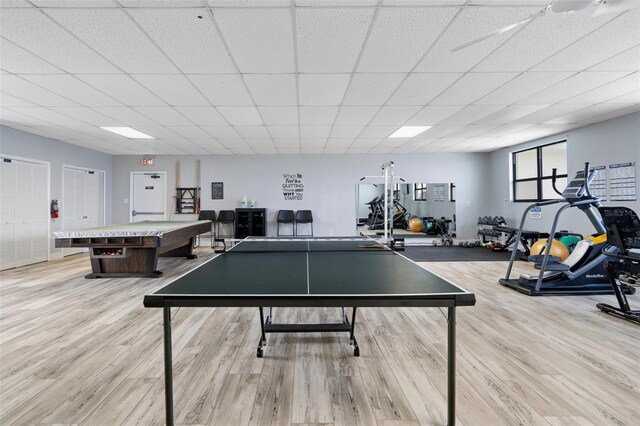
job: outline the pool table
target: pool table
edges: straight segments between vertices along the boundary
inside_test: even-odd
[[[92,272],[84,277],[88,278],[142,277],[151,278],[156,278],[163,274],[157,270],[158,256],[197,258],[193,253],[193,241],[195,236],[212,231],[211,221],[202,220],[189,222],[167,221],[145,221],[119,225],[113,225],[87,229],[52,232],[55,239],[55,248],[89,248]]]

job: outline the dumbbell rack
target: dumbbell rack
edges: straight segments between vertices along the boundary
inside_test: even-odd
[[[501,232],[493,230],[493,226],[500,225],[506,225],[506,221],[501,217],[493,216],[495,217],[486,216],[484,217],[479,217],[477,223],[478,229],[477,234],[484,244],[488,242],[499,242],[504,243],[504,241],[501,241],[503,235]]]

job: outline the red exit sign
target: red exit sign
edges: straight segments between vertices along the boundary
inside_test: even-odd
[[[143,157],[142,160],[142,166],[153,166],[154,162],[154,158],[152,157]]]

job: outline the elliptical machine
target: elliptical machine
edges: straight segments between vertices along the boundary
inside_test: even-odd
[[[603,252],[608,243],[604,240],[598,242],[581,240],[569,257],[562,262],[556,257],[550,256],[551,244],[547,244],[544,255],[530,256],[529,259],[534,261],[536,269],[541,270],[537,275],[523,274],[517,279],[509,279],[517,253],[514,246],[505,278],[499,280],[500,284],[507,286],[530,296],[547,295],[568,295],[613,294],[613,288],[606,274],[604,265],[607,257]],[[597,212],[597,207],[601,206],[600,199],[591,195],[589,185],[596,173],[587,162],[583,171],[578,171],[562,193],[556,187],[556,168],[552,172],[552,184],[555,191],[563,197],[560,199],[543,201],[532,204],[525,209],[519,226],[516,242],[521,239],[526,219],[532,208],[567,203],[556,212],[550,234],[550,238],[556,235],[556,229],[560,215],[568,208],[576,207],[586,214],[598,235],[606,234],[607,230]],[[623,286],[622,291],[629,294],[635,293],[635,287]]]

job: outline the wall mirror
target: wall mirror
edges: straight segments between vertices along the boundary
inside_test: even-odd
[[[395,183],[393,189],[394,201],[391,209],[394,217],[394,230],[408,230],[408,222],[410,218],[417,217],[424,220],[424,226],[422,234],[428,234],[431,228],[429,219],[443,219],[452,221],[448,226],[450,232],[455,221],[455,184],[451,183]],[[362,183],[356,186],[356,214],[358,231],[372,231],[384,229],[384,184]]]

